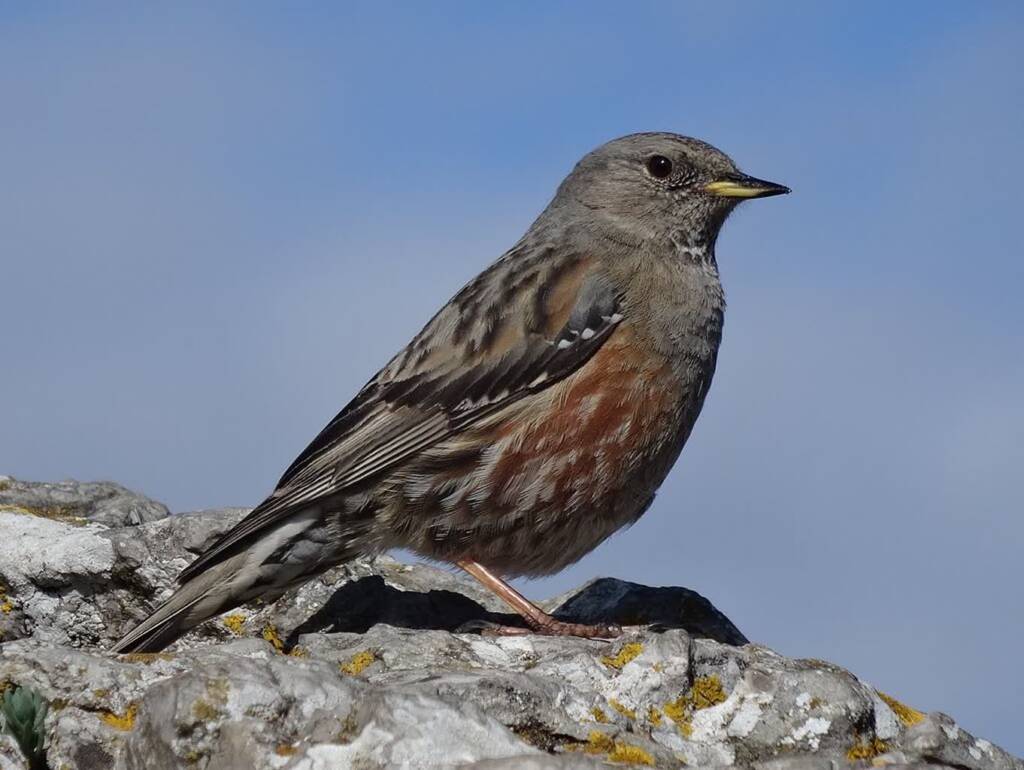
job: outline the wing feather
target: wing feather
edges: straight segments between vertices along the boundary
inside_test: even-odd
[[[379,372],[325,428],[286,471],[273,494],[180,574],[182,583],[233,551],[259,532],[304,507],[374,479],[418,453],[527,396],[548,387],[576,371],[601,347],[623,319],[617,290],[603,273],[581,257],[548,260],[530,270],[512,251],[459,293],[389,365]],[[544,300],[568,295],[576,300],[553,308]]]

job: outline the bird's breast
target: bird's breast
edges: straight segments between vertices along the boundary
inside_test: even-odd
[[[651,353],[636,337],[635,330],[625,323],[583,368],[554,387],[530,398],[474,439],[490,443],[475,470],[467,504],[489,515],[501,510],[508,518],[536,521],[586,512],[591,515],[632,516],[660,483],[693,425],[705,385],[680,381],[674,368],[660,356]]]
[[[472,558],[511,574],[546,574],[578,559],[612,533],[639,518],[674,463],[700,411],[714,367],[714,350],[706,345],[683,367],[651,341],[648,329],[627,319],[583,367],[553,386],[525,398],[481,424],[432,448],[403,473],[404,521],[415,530],[414,543],[402,543],[435,558]]]

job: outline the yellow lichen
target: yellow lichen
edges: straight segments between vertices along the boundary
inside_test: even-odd
[[[121,731],[129,731],[133,728],[138,708],[137,703],[131,703],[122,715],[108,711],[103,712],[99,715],[105,723],[114,728]]]
[[[690,709],[685,696],[682,696],[676,700],[665,704],[663,708],[664,714],[676,724],[681,732],[685,737],[691,737],[693,729],[690,719]]]
[[[608,723],[609,720],[605,712],[599,707],[595,706],[596,707],[591,708],[590,712],[596,722],[601,723]]]
[[[343,673],[354,676],[360,674],[376,660],[376,655],[370,651],[362,651],[355,655],[346,662],[340,665],[340,669]]]
[[[57,521],[75,526],[82,526],[88,523],[88,519],[73,514],[74,507],[66,506],[31,506],[9,505],[0,505],[0,512],[6,512],[24,515],[28,515]]]
[[[285,645],[273,624],[266,624],[262,631],[262,635],[265,640],[272,644],[272,645],[278,653],[283,653]]]
[[[643,651],[643,644],[636,642],[624,644],[615,656],[602,656],[601,662],[606,665],[617,670],[621,670],[626,665],[640,655]]]
[[[14,608],[14,606],[7,596],[7,587],[2,583],[0,583],[0,603],[0,613],[9,614]]]
[[[298,751],[297,747],[291,744],[278,744],[275,748],[275,754],[284,757],[294,755]]]
[[[303,658],[308,657],[308,651],[304,648],[299,646],[295,646],[289,651],[288,655],[294,657],[299,658]]]
[[[636,719],[636,714],[634,710],[630,709],[616,699],[610,698],[608,701],[611,706],[619,713],[632,721]]]
[[[688,696],[694,710],[705,709],[724,702],[727,696],[717,675],[711,675],[696,678]]]
[[[174,654],[165,652],[133,652],[131,653],[125,653],[120,656],[121,660],[128,662],[149,664],[158,660],[169,661],[174,659]]]
[[[93,689],[92,693],[95,698],[100,699],[108,697],[110,694],[110,690],[105,688],[96,688],[98,689]]]
[[[662,714],[656,707],[650,707],[647,714],[647,719],[653,726],[660,726],[663,722]]]
[[[591,754],[608,753],[614,749],[615,743],[611,737],[600,731],[595,730],[590,732],[586,745],[584,747],[584,751]]]
[[[616,742],[613,749],[608,754],[609,761],[649,766],[654,766],[655,762],[654,757],[648,752],[639,747],[619,742]]]
[[[870,760],[889,750],[888,744],[876,737],[869,740],[859,741],[848,749],[846,753],[847,759],[852,762],[860,760]]]
[[[696,678],[688,692],[677,699],[664,705],[663,710],[666,715],[675,722],[684,736],[689,738],[693,731],[692,720],[693,712],[717,705],[725,701],[727,696],[717,675],[711,675]]]
[[[581,750],[589,754],[606,754],[610,761],[616,762],[654,766],[655,762],[653,756],[642,748],[615,740],[607,734],[597,730],[592,730],[589,735],[586,743],[567,748],[571,750]]]
[[[234,613],[223,618],[222,623],[233,633],[240,636],[246,619],[246,616],[240,613]]]
[[[925,720],[925,714],[905,704],[880,691],[876,691],[880,698],[889,706],[899,719],[906,726],[912,726]]]

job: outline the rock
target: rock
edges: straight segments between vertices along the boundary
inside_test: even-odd
[[[166,506],[111,482],[84,483],[71,480],[54,483],[27,482],[0,476],[0,510],[17,509],[37,516],[76,523],[95,522],[112,527],[135,525],[154,521],[170,515]]]
[[[45,720],[48,762],[53,770],[204,768],[208,770],[461,767],[482,770],[547,770],[611,766],[738,766],[770,770],[833,770],[851,761],[898,767],[953,767],[974,770],[1024,770],[1024,763],[984,740],[975,739],[943,714],[924,714],[878,691],[845,670],[821,661],[790,659],[748,642],[739,630],[704,598],[683,588],[651,588],[605,578],[545,604],[559,616],[570,620],[652,624],[612,642],[531,636],[491,637],[466,632],[467,627],[517,621],[495,597],[461,574],[424,565],[406,565],[386,557],[347,564],[285,595],[273,605],[245,607],[205,624],[162,654],[113,656],[103,650],[173,588],[175,575],[191,558],[246,513],[241,509],[195,512],[124,526],[131,518],[112,509],[102,521],[74,512],[54,519],[11,508],[0,514],[6,537],[0,549],[4,643],[0,650],[0,684],[33,690],[51,705]],[[14,741],[0,739],[0,770],[25,766]],[[64,484],[36,486],[37,508],[51,505],[41,488],[65,488]]]
[[[664,587],[654,588],[610,578],[598,578],[563,596],[550,601],[546,608],[560,618],[591,624],[596,624],[610,620],[622,625],[650,625],[668,628],[684,628],[692,634],[734,645],[746,644],[748,640],[734,625],[703,596],[688,589],[676,587]],[[614,617],[607,616],[614,609]]]
[[[229,509],[163,518],[141,525],[110,527],[77,515],[75,508],[55,519],[40,514],[45,505],[32,509],[12,506],[0,509],[0,528],[6,534],[0,557],[0,639],[11,640],[30,636],[52,644],[88,647],[106,647],[149,611],[155,600],[171,593],[176,574],[206,545],[245,514],[245,509]]]

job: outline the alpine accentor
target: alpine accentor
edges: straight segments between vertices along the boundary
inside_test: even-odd
[[[714,246],[723,221],[741,200],[787,193],[788,188],[744,175],[726,155],[702,141],[666,133],[644,133],[613,140],[584,157],[561,184],[550,204],[515,246],[456,294],[323,430],[287,470],[272,495],[182,572],[178,591],[114,646],[117,651],[157,651],[202,621],[259,596],[268,602],[330,567],[362,555],[400,548],[459,565],[506,600],[536,633],[614,636],[618,628],[563,623],[546,614],[501,579],[510,576],[551,574],[571,564],[644,513],[689,436],[712,380],[722,330],[724,303]]]

